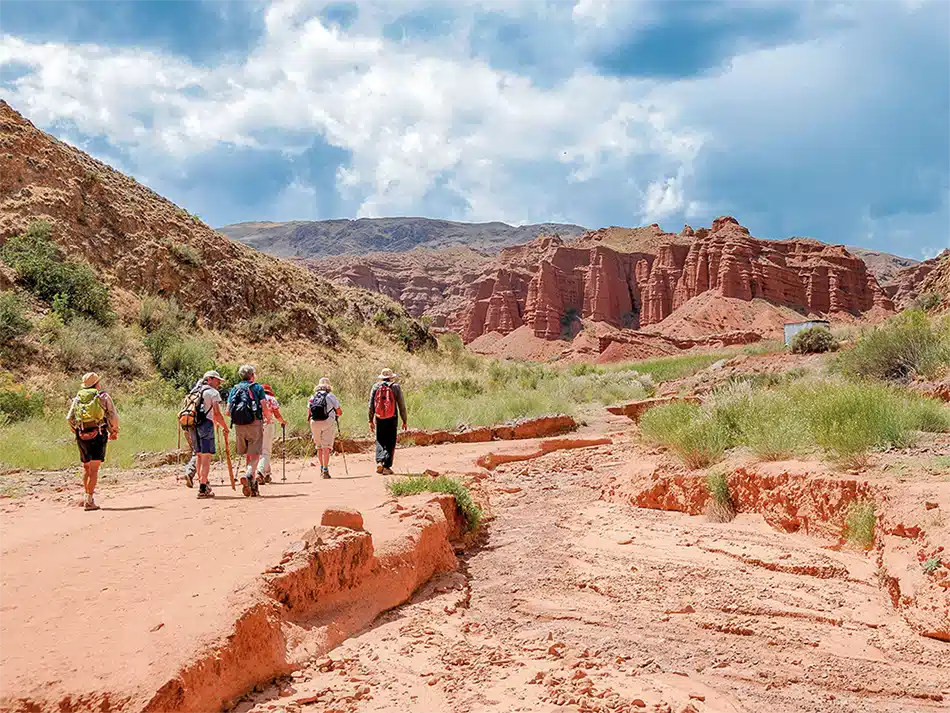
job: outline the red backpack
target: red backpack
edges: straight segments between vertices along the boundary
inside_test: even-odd
[[[377,389],[375,397],[375,416],[380,419],[387,419],[396,416],[396,404],[395,395],[392,386],[387,382],[382,382]]]

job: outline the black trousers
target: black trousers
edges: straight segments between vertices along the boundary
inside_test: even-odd
[[[398,415],[391,418],[385,419],[376,418],[376,462],[387,468],[392,467],[397,438],[398,426]]]

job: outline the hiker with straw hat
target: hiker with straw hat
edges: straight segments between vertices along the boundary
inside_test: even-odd
[[[308,418],[321,470],[321,476],[325,479],[330,479],[329,464],[330,456],[334,442],[336,421],[343,413],[341,404],[337,397],[332,393],[332,388],[329,378],[322,377],[308,403]]]
[[[100,467],[105,458],[108,440],[116,440],[119,432],[119,417],[115,406],[110,396],[100,389],[100,377],[93,371],[82,376],[82,387],[72,401],[66,419],[71,429],[75,433],[81,461],[83,465],[84,510],[89,511],[99,510],[99,506],[94,502],[94,493]]]
[[[394,473],[391,469],[397,440],[398,421],[401,416],[403,430],[407,430],[407,418],[405,402],[400,385],[394,381],[396,376],[390,368],[384,368],[378,376],[378,381],[371,389],[368,412],[370,430],[376,433],[376,451],[377,473],[388,475]]]

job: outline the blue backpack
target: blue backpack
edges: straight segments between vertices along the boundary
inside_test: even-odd
[[[229,395],[229,405],[230,417],[233,424],[242,425],[248,425],[263,418],[261,405],[259,399],[254,395],[250,383],[242,382],[235,386]]]

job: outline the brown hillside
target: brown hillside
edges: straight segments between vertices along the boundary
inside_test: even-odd
[[[281,314],[294,332],[335,342],[336,332],[328,320],[336,315],[362,321],[382,309],[392,316],[404,311],[382,295],[337,287],[300,266],[276,259],[227,238],[152,190],[77,149],[41,131],[6,103],[0,100],[0,244],[26,229],[37,218],[51,222],[53,237],[71,257],[86,260],[111,287],[117,304],[130,304],[129,294],[174,297],[196,311],[202,323],[210,327],[221,327],[256,316]]]

